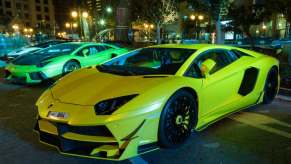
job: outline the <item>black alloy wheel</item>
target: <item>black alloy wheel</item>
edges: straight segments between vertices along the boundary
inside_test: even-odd
[[[196,100],[194,96],[190,93],[184,90],[179,90],[169,99],[162,112],[159,125],[159,134],[158,134],[160,146],[167,148],[171,148],[176,147],[186,142],[186,140],[190,137],[192,129],[196,123],[196,117],[197,109]]]
[[[81,68],[78,62],[74,61],[70,61],[66,63],[63,68],[63,75],[65,75],[76,70]]]
[[[270,104],[274,99],[277,93],[278,89],[278,72],[276,68],[274,66],[269,72],[267,76],[266,82],[265,83],[264,92],[263,103],[266,104]]]

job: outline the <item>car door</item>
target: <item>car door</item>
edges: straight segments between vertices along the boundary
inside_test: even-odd
[[[244,72],[242,68],[239,63],[238,57],[231,53],[227,50],[223,49],[213,49],[198,55],[194,62],[200,69],[202,62],[208,59],[211,59],[217,63],[211,71],[210,70],[210,75],[203,79],[203,83],[201,93],[201,101],[203,101],[202,106],[203,110],[201,114],[206,119],[204,120],[208,122],[217,118],[227,113],[232,111],[231,105],[239,99],[240,97],[237,92],[238,92]]]

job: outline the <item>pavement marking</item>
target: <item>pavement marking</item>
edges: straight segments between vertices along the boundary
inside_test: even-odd
[[[261,111],[257,111],[260,113],[270,113],[270,110],[259,110]]]
[[[138,156],[130,159],[128,160],[133,164],[147,164],[149,163],[142,158],[143,157]]]
[[[220,143],[216,142],[212,143],[208,143],[203,145],[203,147],[216,149],[220,147]]]
[[[21,106],[21,104],[17,104],[15,103],[13,104],[9,104],[8,107],[16,107]]]
[[[237,121],[241,123],[249,125],[262,130],[288,138],[290,138],[291,140],[291,133],[268,126],[269,123],[269,125],[272,124],[279,125],[279,126],[291,128],[291,125],[287,123],[273,118],[265,115],[256,113],[248,112],[240,112],[240,114],[238,115],[233,115],[228,117],[231,119]]]
[[[13,119],[13,117],[9,116],[5,116],[7,117],[0,117],[0,120],[6,120]]]

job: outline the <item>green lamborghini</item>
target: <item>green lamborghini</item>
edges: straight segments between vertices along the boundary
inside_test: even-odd
[[[7,65],[5,71],[5,78],[10,81],[14,82],[23,83],[39,83],[45,80],[51,79],[61,75],[63,75],[78,69],[85,67],[96,65],[115,57],[120,55],[128,51],[127,49],[107,44],[99,43],[91,43],[73,42],[56,45],[30,54],[21,56],[17,58]]]
[[[184,143],[189,139],[195,139],[195,135],[190,136],[191,132],[200,131],[216,121],[230,114],[254,105],[271,103],[277,94],[279,85],[279,64],[276,59],[259,53],[235,47],[214,45],[159,45],[140,49],[128,53],[97,66],[76,71],[64,77],[43,93],[36,104],[38,111],[37,121],[35,129],[39,134],[40,142],[56,147],[63,154],[94,158],[114,160],[123,160],[160,148],[175,148]]]

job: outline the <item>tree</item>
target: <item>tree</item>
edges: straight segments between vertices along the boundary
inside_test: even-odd
[[[192,1],[194,0],[188,0],[188,2],[192,5],[195,12],[205,12],[209,14],[212,19],[215,23],[216,35],[216,43],[221,44],[223,43],[223,39],[221,25],[221,17],[227,13],[222,12],[225,11],[226,7],[225,7],[228,3],[230,1],[226,0],[198,0]]]
[[[169,24],[175,21],[178,17],[177,5],[177,1],[175,0],[131,0],[133,1],[132,12],[135,13],[131,15],[133,15],[135,20],[139,20],[146,21],[152,23],[154,23],[156,27],[156,34],[157,44],[161,43],[161,29],[164,25]]]
[[[258,25],[264,21],[264,20],[269,19],[271,14],[266,10],[264,5],[260,4],[255,4],[254,5],[253,0],[244,0],[243,2],[241,1],[236,1],[232,2],[229,8],[229,12],[228,17],[232,20],[230,24],[230,25],[233,29],[235,32],[237,30],[242,32],[249,38],[251,46],[254,47],[255,43],[252,35],[250,31],[251,26],[256,25]]]

